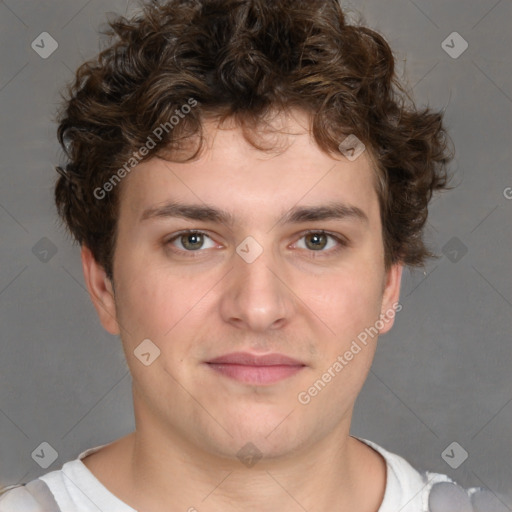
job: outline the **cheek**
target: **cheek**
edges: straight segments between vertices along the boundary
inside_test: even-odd
[[[335,335],[338,342],[344,344],[348,342],[366,328],[375,323],[379,316],[380,312],[382,290],[380,280],[377,275],[363,272],[352,271],[323,277],[315,280],[306,296],[310,298],[307,302],[312,312],[316,314]]]
[[[159,267],[153,263],[147,265],[128,260],[119,273],[122,285],[118,303],[118,315],[121,322],[128,332],[129,346],[135,346],[146,338],[153,340],[158,347],[167,352],[186,349],[186,336],[183,340],[182,330],[194,322],[196,326],[200,326],[204,319],[205,296],[214,282],[206,277],[195,279]],[[177,338],[181,339],[179,344],[172,343]],[[188,329],[189,338],[193,338],[189,328]]]
[[[193,306],[194,299],[189,292],[183,294],[183,289],[175,279],[163,278],[151,273],[140,274],[125,281],[118,307],[118,315],[123,326],[122,340],[127,362],[135,381],[144,392],[148,401],[153,401],[152,389],[159,388],[162,397],[166,396],[169,403],[173,403],[174,398],[167,394],[179,388],[171,377],[178,378],[182,370],[182,363],[189,358],[193,339],[190,329],[185,330],[189,322],[201,322],[200,315]],[[142,356],[148,352],[151,362],[146,366]],[[163,382],[167,383],[164,387]]]
[[[119,279],[122,284],[119,288],[119,296],[117,303],[118,317],[125,330],[125,335],[129,336],[131,345],[147,338],[162,341],[166,334],[183,314],[184,301],[180,299],[179,286],[168,286],[168,280],[158,276],[155,272],[144,271],[140,268],[131,268],[127,263],[124,268],[119,271]]]

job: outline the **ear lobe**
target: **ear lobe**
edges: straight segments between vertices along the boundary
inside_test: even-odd
[[[102,325],[110,334],[115,335],[120,333],[115,306],[114,291],[111,283],[102,266],[97,263],[89,248],[82,244],[81,255],[83,272],[85,281],[90,297],[97,312]]]
[[[382,302],[380,320],[381,318],[385,326],[379,330],[380,334],[386,334],[393,326],[396,313],[402,309],[402,307],[399,303],[401,280],[403,271],[403,264],[397,263],[390,267],[387,273]]]

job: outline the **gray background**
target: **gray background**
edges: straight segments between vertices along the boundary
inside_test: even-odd
[[[381,337],[373,368],[356,406],[352,434],[372,440],[403,456],[417,468],[446,473],[462,485],[489,487],[512,511],[512,364],[511,323],[512,291],[510,217],[512,208],[510,163],[512,94],[511,53],[512,1],[440,0],[371,0],[351,3],[362,13],[367,23],[387,37],[398,59],[399,73],[405,72],[417,103],[446,109],[446,123],[458,152],[452,166],[457,188],[433,200],[426,238],[441,257],[429,263],[424,271],[406,271],[400,299],[404,306],[391,333]],[[60,89],[84,59],[92,57],[99,48],[97,30],[108,11],[127,13],[136,5],[123,0],[50,1],[0,0],[1,191],[0,196],[0,310],[2,330],[0,368],[0,487],[29,480],[59,467],[87,448],[109,442],[134,430],[130,379],[119,340],[103,331],[84,286],[79,251],[58,225],[53,203],[54,167],[62,157],[56,141],[54,117]],[[45,30],[59,43],[56,51],[44,60],[30,45]],[[468,452],[468,458],[456,469],[450,468],[441,455],[454,440]],[[458,58],[450,57],[441,44],[455,30],[470,44]],[[54,447],[59,457],[45,470],[35,455],[43,441]],[[462,451],[456,446],[451,460],[459,460]],[[461,44],[449,38],[448,43],[457,52]]]

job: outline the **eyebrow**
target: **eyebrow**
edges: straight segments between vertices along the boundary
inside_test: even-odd
[[[281,215],[280,220],[276,223],[280,225],[317,221],[351,219],[367,223],[369,222],[368,217],[363,210],[358,207],[339,202],[331,202],[322,206],[295,206],[288,211]],[[185,204],[171,201],[161,206],[148,208],[141,215],[139,222],[156,218],[181,218],[200,221],[207,221],[224,224],[231,227],[235,224],[235,218],[230,212],[206,205]]]

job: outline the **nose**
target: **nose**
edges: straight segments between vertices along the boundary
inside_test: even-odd
[[[233,257],[235,267],[226,277],[225,287],[221,302],[221,314],[224,320],[237,328],[261,332],[281,328],[289,322],[293,312],[293,293],[287,285],[284,270],[277,264],[271,250],[264,249],[261,255],[250,263],[235,253]]]

